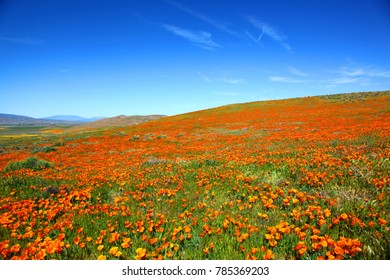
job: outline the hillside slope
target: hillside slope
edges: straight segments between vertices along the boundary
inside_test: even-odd
[[[72,130],[85,130],[96,129],[118,127],[130,126],[131,125],[138,124],[165,117],[164,115],[156,115],[136,116],[138,115],[130,116],[121,115],[116,117],[106,118],[80,125],[71,129]]]
[[[2,146],[0,152],[0,199],[2,239],[0,243],[1,259],[186,259],[231,259],[235,260],[250,259],[376,259],[385,260],[390,258],[390,91],[338,95],[236,104],[175,116],[162,118],[137,125],[41,138],[34,142],[27,137]]]
[[[259,135],[264,140],[270,137],[281,140],[292,139],[302,140],[307,139],[319,140],[340,139],[346,139],[355,137],[356,133],[361,134],[373,132],[387,134],[390,127],[389,117],[390,113],[390,91],[377,92],[342,94],[255,102],[228,105],[219,107],[165,118],[139,127],[151,132],[161,130],[161,133],[175,134],[179,131],[195,133],[198,131],[202,132],[200,137],[205,134],[220,135],[242,134],[247,135]]]

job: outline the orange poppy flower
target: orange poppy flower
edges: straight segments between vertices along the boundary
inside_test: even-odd
[[[187,225],[185,226],[184,227],[184,232],[186,233],[190,233],[191,231],[191,227]]]
[[[268,249],[266,252],[266,254],[262,256],[263,260],[270,260],[274,258],[274,254],[273,254],[272,250]]]
[[[158,241],[158,238],[152,238],[149,240],[149,244],[153,245],[154,244]]]
[[[340,246],[336,245],[334,249],[334,252],[338,255],[343,255],[344,253],[344,251]]]
[[[136,254],[135,259],[138,260],[142,260],[146,258],[146,249],[144,248],[137,248],[136,250]]]
[[[294,250],[298,251],[298,252],[301,256],[304,255],[307,250],[307,247],[304,242],[303,243],[302,241],[298,243],[294,248]]]
[[[103,236],[99,236],[95,242],[96,245],[102,244]]]
[[[324,246],[324,248],[328,246],[328,243],[324,237],[321,237],[320,243],[323,248]]]
[[[110,238],[108,240],[109,243],[112,243],[116,241],[120,238],[120,234],[116,232],[112,232],[110,235]]]
[[[109,251],[110,254],[115,255],[119,250],[119,248],[117,247],[112,247]]]
[[[265,234],[265,238],[266,240],[270,240],[274,238],[273,237],[271,234]]]
[[[322,249],[322,245],[319,243],[313,243],[312,246],[312,248],[316,251],[320,249],[321,247]]]
[[[80,237],[78,236],[76,236],[73,241],[75,245],[78,245],[80,242]]]
[[[340,219],[343,220],[347,220],[348,219],[348,215],[346,213],[342,213],[340,216]]]

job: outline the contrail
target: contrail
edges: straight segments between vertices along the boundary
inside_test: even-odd
[[[260,41],[265,31],[264,27],[262,32],[263,33],[259,36],[258,41]]]

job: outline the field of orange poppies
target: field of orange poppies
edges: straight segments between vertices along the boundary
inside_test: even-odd
[[[51,135],[0,139],[0,259],[185,259],[390,259],[390,91],[384,92],[360,93],[237,104],[165,118],[138,125],[114,129],[82,132],[64,132]]]

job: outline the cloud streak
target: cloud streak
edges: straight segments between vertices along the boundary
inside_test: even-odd
[[[372,67],[357,67],[345,66],[330,72],[338,74],[340,76],[326,81],[331,84],[328,86],[334,86],[346,84],[356,83],[360,83],[360,85],[366,85],[366,86],[371,84],[373,79],[390,79],[390,71],[379,70],[379,69]]]
[[[206,82],[210,83],[211,81],[211,79],[200,72],[197,73],[200,78]]]
[[[43,41],[42,40],[32,39],[28,37],[21,38],[9,37],[0,37],[0,40],[14,43],[26,45],[34,45],[34,46],[42,44]]]
[[[225,83],[236,85],[243,84],[245,83],[245,80],[243,79],[233,79],[224,77],[223,79],[222,77],[222,81]]]
[[[290,66],[288,66],[288,71],[293,74],[299,76],[303,77],[307,77],[308,75],[300,70],[294,67]]]
[[[338,85],[352,83],[358,82],[359,80],[358,78],[342,77],[338,78],[336,78],[331,80],[332,84],[334,85]]]
[[[193,43],[197,46],[206,49],[210,50],[220,46],[212,40],[212,36],[210,33],[203,31],[192,31],[180,28],[176,26],[172,25],[164,24],[163,27],[167,30],[174,34],[187,40]]]
[[[179,9],[200,20],[224,32],[239,38],[244,39],[246,38],[258,45],[262,45],[260,42],[264,36],[267,36],[276,42],[290,53],[294,53],[293,52],[292,48],[287,41],[287,37],[283,33],[279,31],[274,27],[267,23],[265,23],[252,16],[246,16],[247,20],[257,29],[261,32],[259,36],[255,36],[248,31],[242,32],[238,32],[230,27],[228,23],[219,21],[211,17],[210,17],[181,4],[171,0],[166,0],[166,2]]]
[[[294,79],[292,78],[280,76],[270,76],[269,79],[272,82],[289,83],[305,83],[310,81],[308,80]]]
[[[352,77],[369,77],[386,78],[390,78],[390,71],[383,71],[376,69],[370,69],[358,68],[352,69],[347,67],[340,68],[342,69],[335,72],[339,73],[345,76]]]
[[[195,17],[204,22],[209,24],[218,29],[224,32],[228,33],[232,35],[238,36],[238,34],[234,31],[229,28],[226,23],[221,22],[214,19],[201,13],[191,9],[176,2],[172,1],[166,1],[169,3],[179,9]]]
[[[266,35],[279,44],[289,52],[292,53],[292,48],[287,42],[287,38],[284,34],[279,31],[274,27],[267,23],[265,23],[252,16],[248,16],[247,18],[252,25],[261,32],[257,40],[260,41],[264,35]]]

